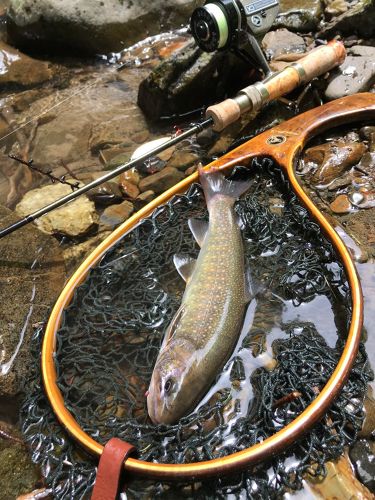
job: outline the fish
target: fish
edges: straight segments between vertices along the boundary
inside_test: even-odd
[[[162,345],[154,367],[148,391],[146,392],[148,414],[153,424],[173,424],[192,410],[208,390],[232,353],[239,336],[244,319],[246,306],[251,297],[251,288],[249,276],[245,271],[245,261],[242,238],[238,218],[234,210],[234,203],[249,187],[249,181],[231,181],[226,179],[223,174],[215,169],[206,170],[200,167],[199,176],[204,193],[209,214],[209,222],[193,219],[188,220],[190,229],[201,248],[197,260],[188,256],[174,255],[173,260],[178,272],[187,281],[181,304],[165,333]]]

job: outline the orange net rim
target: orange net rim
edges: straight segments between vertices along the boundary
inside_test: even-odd
[[[129,458],[124,465],[126,470],[133,474],[154,479],[175,480],[189,480],[214,476],[240,470],[274,456],[287,448],[307,431],[321,418],[344,384],[357,353],[360,340],[363,320],[363,300],[361,287],[354,263],[348,249],[329,222],[308,197],[298,183],[294,171],[294,158],[311,134],[306,125],[305,133],[297,137],[295,132],[289,135],[285,123],[246,143],[247,146],[262,139],[262,144],[269,144],[268,138],[277,133],[285,134],[292,144],[283,164],[294,191],[321,227],[337,252],[346,272],[352,299],[352,314],[347,338],[342,354],[334,371],[324,387],[314,400],[296,419],[279,431],[263,441],[243,450],[223,457],[202,462],[179,464],[162,464]],[[66,407],[62,394],[57,385],[57,376],[54,361],[56,335],[61,323],[63,312],[72,299],[76,288],[84,281],[91,268],[95,266],[106,252],[121,238],[130,231],[143,219],[151,214],[155,208],[167,202],[175,195],[186,191],[191,184],[198,181],[198,174],[194,173],[155,199],[131,217],[108,236],[82,263],[66,284],[51,313],[44,336],[41,357],[42,376],[47,396],[58,419],[71,436],[82,446],[91,453],[100,456],[104,447],[83,431],[73,416]],[[242,162],[244,146],[241,146],[224,157],[209,164],[206,168],[228,169],[238,163],[238,153]],[[278,163],[283,156],[280,149],[278,154],[273,156]],[[375,112],[375,96],[373,96],[371,111]],[[286,123],[292,124],[297,119],[293,119]],[[255,156],[252,152],[248,157]]]

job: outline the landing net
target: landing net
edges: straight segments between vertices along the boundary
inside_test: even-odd
[[[145,395],[164,332],[180,304],[185,285],[175,270],[172,260],[175,253],[197,256],[200,251],[186,224],[190,217],[206,219],[208,215],[200,185],[193,185],[185,195],[177,196],[142,222],[109,250],[78,289],[65,313],[57,338],[56,366],[59,386],[67,406],[84,431],[104,445],[113,436],[135,444],[139,459],[164,463],[180,463],[207,460],[236,452],[263,440],[278,431],[302,412],[316,396],[332,373],[341,354],[350,316],[351,299],[346,277],[330,243],[324,238],[319,227],[300,204],[283,175],[269,160],[254,161],[252,169],[237,168],[231,177],[252,177],[251,189],[235,206],[241,221],[246,258],[258,291],[249,308],[249,317],[233,354],[207,396],[194,412],[183,418],[175,425],[154,425],[148,420]],[[280,497],[284,491],[301,488],[303,474],[324,475],[324,463],[342,453],[344,446],[354,440],[363,420],[363,395],[371,375],[362,345],[355,365],[343,390],[326,415],[314,429],[285,453],[244,473],[193,484],[165,484],[135,479],[127,483],[127,498],[228,498],[228,494],[257,499]],[[39,356],[42,333],[39,329],[34,336],[35,369],[25,383],[26,398],[22,408],[23,431],[35,462],[39,463],[56,499],[88,497],[95,479],[96,459],[89,456],[67,435],[58,423],[43,392],[40,374]],[[327,331],[318,331],[313,320],[283,319],[285,307],[299,308],[321,296],[330,301],[336,327],[335,345],[328,343]]]

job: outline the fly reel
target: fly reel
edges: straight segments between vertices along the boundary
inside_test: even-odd
[[[271,27],[279,10],[278,0],[217,0],[213,2],[208,0],[205,5],[196,9],[191,16],[190,25],[191,31],[197,44],[203,51],[212,52],[219,50],[231,50],[247,62],[261,67],[266,75],[270,73],[268,64],[260,47],[259,42]]]

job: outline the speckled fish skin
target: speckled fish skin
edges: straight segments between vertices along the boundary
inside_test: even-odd
[[[232,352],[239,335],[243,321],[246,303],[244,257],[241,233],[233,207],[235,201],[248,187],[248,183],[227,181],[220,173],[204,173],[200,172],[200,177],[205,193],[209,214],[209,227],[191,277],[188,281],[181,305],[166,333],[167,338],[156,362],[147,398],[149,416],[154,423],[172,424],[191,411],[210,387]]]

